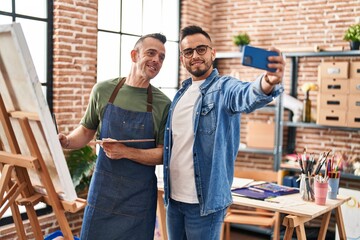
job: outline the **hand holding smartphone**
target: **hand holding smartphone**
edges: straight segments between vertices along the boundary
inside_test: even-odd
[[[271,72],[275,72],[277,68],[270,68],[266,65],[269,63],[268,58],[270,56],[279,56],[279,53],[275,51],[271,51],[247,45],[243,47],[242,58],[242,65],[256,68],[264,70]]]

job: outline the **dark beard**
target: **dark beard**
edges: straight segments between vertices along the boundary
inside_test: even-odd
[[[205,62],[206,68],[202,70],[203,69],[198,69],[192,70],[190,66],[187,70],[192,74],[192,75],[196,77],[200,77],[204,75],[211,67],[213,63],[214,62]]]
[[[204,75],[208,70],[209,69],[202,70],[198,69],[194,71],[190,71],[190,73],[196,77],[200,77]]]

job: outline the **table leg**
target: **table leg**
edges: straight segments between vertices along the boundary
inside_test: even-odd
[[[328,227],[331,216],[331,211],[326,212],[328,213],[323,214],[322,219],[321,227],[319,231],[318,240],[324,240],[326,236],[326,234]]]
[[[285,216],[283,222],[283,224],[286,228],[284,236],[284,240],[291,240],[292,238],[293,233],[294,229],[294,227],[290,225],[289,217],[287,216]]]
[[[300,225],[296,227],[297,239],[300,240],[306,240],[305,227],[303,223],[301,224]]]
[[[164,192],[162,189],[158,189],[158,196],[157,205],[157,209],[158,225],[160,230],[161,236],[163,240],[167,240],[166,220],[166,213],[164,204],[163,200],[163,196]]]
[[[340,240],[347,240],[346,235],[344,223],[342,215],[341,206],[339,206],[333,210],[335,210],[335,216],[338,230],[339,234]]]
[[[292,238],[293,233],[294,229],[294,228],[289,226],[287,227],[286,228],[284,236],[284,240],[291,240]]]
[[[305,218],[294,216],[289,215],[284,218],[283,225],[286,226],[286,229],[284,237],[285,240],[291,240],[293,234],[294,228],[296,229],[297,239],[302,240],[306,240],[305,228],[304,223],[309,221],[311,219],[309,218]]]

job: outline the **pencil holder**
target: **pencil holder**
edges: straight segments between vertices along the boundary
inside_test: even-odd
[[[328,188],[328,184],[327,182],[323,182],[315,181],[314,187],[315,197],[315,203],[319,205],[325,205],[326,201]]]
[[[339,186],[339,178],[329,178],[328,182],[329,188],[328,194],[327,195],[329,199],[337,199],[337,197]]]
[[[314,177],[306,175],[307,174],[301,174],[300,177],[300,194],[302,199],[306,201],[313,201],[315,200],[314,191]]]

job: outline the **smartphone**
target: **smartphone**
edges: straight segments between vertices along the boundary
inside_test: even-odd
[[[278,56],[279,54],[280,53],[274,51],[270,51],[263,49],[247,45],[243,47],[242,58],[242,65],[256,68],[264,70],[271,72],[275,72],[277,68],[270,68],[266,65],[269,63],[268,58],[270,56]]]

